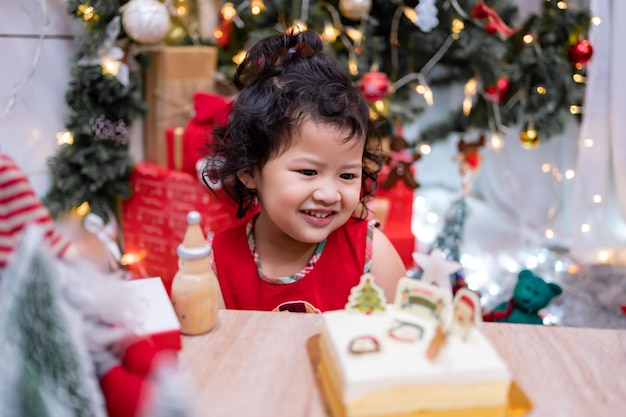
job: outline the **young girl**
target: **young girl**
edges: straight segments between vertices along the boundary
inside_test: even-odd
[[[239,92],[233,101],[228,123],[214,130],[212,149],[213,162],[204,169],[207,185],[220,183],[239,205],[239,216],[243,218],[250,209],[259,211],[246,226],[215,234],[212,242],[214,263],[226,308],[237,309],[305,311],[325,311],[344,308],[352,287],[358,284],[363,272],[371,272],[389,301],[393,301],[396,283],[406,272],[400,257],[384,234],[376,228],[374,222],[361,219],[365,200],[376,186],[380,160],[369,141],[372,131],[368,105],[339,62],[323,52],[323,45],[317,32],[305,32],[273,35],[255,44],[237,69],[234,80]]]

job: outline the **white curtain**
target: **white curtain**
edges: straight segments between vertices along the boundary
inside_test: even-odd
[[[626,96],[626,60],[623,43],[626,38],[626,2],[615,0],[591,0],[591,15],[601,18],[600,25],[592,25],[589,39],[595,51],[589,65],[582,124],[572,121],[562,133],[550,138],[543,138],[539,147],[531,150],[523,149],[519,141],[520,126],[510,128],[505,138],[505,147],[498,150],[486,150],[483,164],[472,190],[472,197],[485,206],[484,219],[468,218],[467,237],[469,245],[473,239],[483,240],[478,246],[525,250],[535,247],[547,247],[555,249],[569,249],[572,255],[582,263],[607,262],[626,262],[626,142],[626,107],[622,102]],[[488,243],[496,235],[501,241]],[[496,225],[493,219],[499,219],[505,223]]]
[[[577,164],[578,173],[572,203],[572,229],[575,233],[572,249],[582,257],[593,260],[603,255],[607,262],[626,263],[626,108],[623,103],[626,92],[624,41],[626,37],[626,2],[618,0],[591,0],[591,14],[600,18],[602,23],[591,28],[590,41],[594,48],[594,56],[589,65],[585,103],[584,107],[585,115],[580,131]],[[589,225],[589,231],[585,233],[581,231],[581,225]]]

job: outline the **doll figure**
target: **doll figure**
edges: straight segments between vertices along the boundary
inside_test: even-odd
[[[482,161],[482,156],[479,152],[480,148],[485,145],[485,136],[481,135],[477,141],[473,142],[465,142],[462,136],[457,145],[458,153],[455,155],[454,160],[460,163],[460,173],[462,177],[462,195],[466,195],[472,179],[479,168]]]
[[[415,179],[412,170],[412,164],[421,158],[421,154],[411,154],[408,148],[408,144],[401,136],[396,136],[391,139],[389,152],[385,156],[385,162],[389,168],[388,176],[382,184],[383,188],[388,189],[392,188],[400,178],[404,182],[406,186],[412,189],[417,189],[420,185]]]

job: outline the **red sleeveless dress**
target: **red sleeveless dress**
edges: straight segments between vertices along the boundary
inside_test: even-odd
[[[214,267],[219,281],[226,308],[230,309],[271,311],[280,306],[279,310],[301,311],[298,306],[308,303],[321,312],[344,308],[352,287],[358,284],[363,273],[369,271],[369,261],[371,257],[371,237],[373,233],[373,223],[363,220],[350,219],[346,224],[329,235],[321,253],[314,266],[295,282],[285,283],[271,283],[262,279],[247,238],[246,225],[215,234],[212,241]]]

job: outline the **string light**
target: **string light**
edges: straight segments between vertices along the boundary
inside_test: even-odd
[[[235,64],[239,65],[244,60],[246,55],[246,51],[244,50],[242,50],[237,53],[237,54],[233,56],[232,60]]]
[[[431,88],[426,85],[422,84],[418,84],[415,88],[416,93],[422,95],[429,106],[432,106],[434,101],[433,98],[433,94]]]
[[[437,223],[437,222],[439,218],[437,214],[433,212],[429,212],[426,216],[426,218],[427,222],[433,224]]]
[[[386,113],[386,106],[384,101],[382,100],[377,100],[374,102],[374,106],[378,112],[379,111],[381,113]]]
[[[543,163],[541,168],[542,172],[546,173],[550,172],[551,168],[551,164],[547,163]]]
[[[57,144],[59,145],[68,144],[73,144],[74,137],[72,132],[65,130],[66,131],[57,132],[55,136],[57,140]]]
[[[600,249],[597,251],[597,255],[596,257],[598,262],[603,264],[610,263],[611,263],[614,258],[614,251],[610,249]]]
[[[326,23],[323,30],[322,35],[321,35],[323,40],[327,42],[334,43],[337,39],[341,32],[334,26],[330,23]]]
[[[591,228],[592,227],[588,224],[582,224],[581,227],[581,231],[582,233],[586,233],[590,232]]]
[[[582,113],[582,107],[577,105],[571,105],[569,109],[571,114],[578,114]]]
[[[120,61],[114,59],[108,58],[104,58],[100,63],[102,68],[102,72],[103,74],[107,74],[115,76],[117,76],[120,70],[120,68],[122,64]]]
[[[89,203],[85,201],[75,209],[75,211],[79,216],[83,217],[85,216],[91,211]]]
[[[221,14],[225,20],[229,21],[233,19],[237,14],[237,11],[233,3],[228,2],[223,5],[220,11]]]
[[[589,148],[593,147],[594,145],[594,143],[593,139],[587,138],[583,140],[583,146]]]
[[[598,194],[595,194],[593,197],[593,202],[597,204],[601,203],[602,201],[602,196]]]
[[[490,143],[490,147],[495,150],[498,150],[503,148],[504,146],[504,142],[500,134],[496,132],[491,133]]]
[[[568,8],[568,6],[566,2],[564,1],[559,1],[558,3],[557,1],[557,6],[559,9],[564,10]]]
[[[99,19],[99,15],[95,12],[95,9],[91,6],[84,4],[82,4],[77,7],[78,12],[78,16],[82,16],[83,20],[86,22],[92,21],[96,21]]]
[[[346,27],[346,34],[355,42],[359,42],[361,41],[363,37],[363,33],[361,31],[351,27]]]
[[[348,68],[351,75],[357,75],[358,73],[358,66],[357,61],[355,58],[351,57],[348,61]]]
[[[545,87],[541,86],[537,86],[536,90],[538,94],[542,95],[546,94],[547,91]]]
[[[590,21],[592,24],[597,26],[601,24],[602,23],[602,19],[598,16],[595,16],[591,18]]]
[[[431,153],[432,149],[430,145],[425,143],[423,144],[421,144],[419,148],[421,154],[423,155],[427,155]]]
[[[464,86],[464,93],[465,95],[462,106],[464,116],[468,116],[471,111],[473,105],[472,98],[477,92],[477,82],[475,78],[471,78]]]
[[[546,238],[551,239],[555,238],[554,237],[554,231],[548,228],[548,229],[545,230],[545,234]]]
[[[125,266],[133,265],[138,264],[144,259],[147,253],[145,250],[142,250],[138,252],[131,252],[125,253],[121,256],[120,263],[121,264]]]
[[[404,7],[403,14],[415,25],[418,20],[418,15],[417,11],[413,8],[408,7]]]
[[[534,40],[534,36],[531,34],[526,34],[522,37],[522,41],[526,44],[531,44]]]
[[[289,27],[288,31],[293,33],[296,34],[305,31],[308,29],[308,25],[304,22],[300,20],[297,20],[293,22],[293,24]]]
[[[463,21],[459,19],[453,19],[452,23],[451,24],[451,28],[453,39],[458,39],[459,37],[460,32],[464,30],[465,26]]]
[[[575,176],[575,171],[573,170],[567,170],[565,173],[565,178],[568,179],[573,179]]]
[[[584,76],[581,74],[573,74],[573,80],[577,83],[584,83],[586,80],[585,76]]]
[[[250,8],[252,15],[257,16],[261,14],[262,12],[266,10],[266,7],[263,1],[264,0],[252,0]]]

